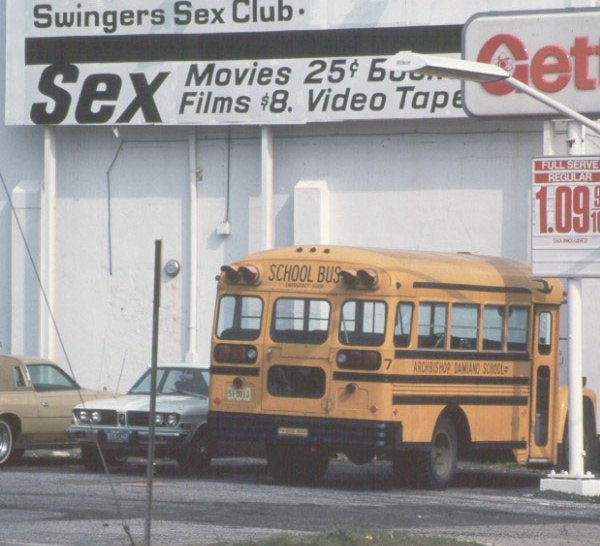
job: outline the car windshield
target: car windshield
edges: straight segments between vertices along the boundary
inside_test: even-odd
[[[168,395],[179,394],[196,396],[201,397],[208,397],[208,389],[209,379],[208,370],[185,367],[170,367],[168,368],[162,367],[157,368],[157,395]],[[151,378],[151,371],[149,368],[133,386],[130,390],[128,394],[150,394]]]

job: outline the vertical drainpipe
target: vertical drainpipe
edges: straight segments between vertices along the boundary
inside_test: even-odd
[[[186,362],[192,363],[197,361],[197,343],[198,289],[198,201],[197,155],[196,148],[197,142],[195,129],[188,138],[189,158],[189,216],[190,220],[189,231],[189,313],[188,336],[188,351],[185,356]]]
[[[51,315],[54,311],[55,297],[55,267],[56,233],[55,221],[56,207],[56,186],[57,178],[56,155],[56,137],[55,128],[47,126],[44,131],[44,179],[41,198],[40,249],[40,262],[41,276],[45,297],[40,297],[39,308],[39,354],[50,359],[55,359],[55,338],[53,330]]]
[[[263,238],[264,249],[269,249],[273,248],[274,242],[273,194],[273,132],[271,127],[263,126],[261,129],[261,187],[263,218]]]

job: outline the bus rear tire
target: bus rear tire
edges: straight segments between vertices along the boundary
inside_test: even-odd
[[[272,444],[267,447],[267,464],[268,470],[276,483],[292,485],[308,485],[317,483],[321,481],[327,469],[329,461],[329,457],[327,453],[321,450],[311,448],[307,446],[300,446],[288,444]]]
[[[447,416],[442,416],[438,421],[433,433],[430,448],[426,451],[418,454],[415,462],[418,468],[416,474],[420,486],[430,489],[441,490],[447,488],[454,478],[456,471],[458,455],[458,447],[457,436],[454,424]]]

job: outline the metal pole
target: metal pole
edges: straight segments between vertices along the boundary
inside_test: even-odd
[[[146,546],[151,546],[151,523],[153,480],[154,454],[154,447],[156,403],[157,363],[158,341],[159,311],[160,304],[161,274],[161,262],[162,240],[155,240],[154,284],[153,315],[151,380],[150,391],[149,430],[147,458],[147,498],[145,532],[145,542]]]
[[[582,347],[582,278],[569,278],[567,286],[568,295],[569,335],[568,345],[569,349],[568,370],[568,418],[569,474],[573,476],[580,476],[584,474],[584,468],[583,385],[582,378],[583,374]],[[567,125],[567,140],[569,144],[569,155],[580,155],[585,153],[585,129],[580,123],[569,121]]]
[[[583,115],[567,106],[538,91],[534,88],[513,77],[508,77],[505,81],[516,89],[523,92],[531,97],[589,128],[599,135],[600,133],[600,124]]]

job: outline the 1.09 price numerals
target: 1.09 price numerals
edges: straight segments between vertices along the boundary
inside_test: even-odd
[[[548,234],[557,233],[562,234],[573,233],[582,234],[591,232],[600,233],[600,186],[593,186],[593,196],[589,186],[559,186],[554,188],[554,218],[549,218],[548,204],[550,199],[548,194],[550,189],[544,185],[534,196],[539,203],[539,234]]]

